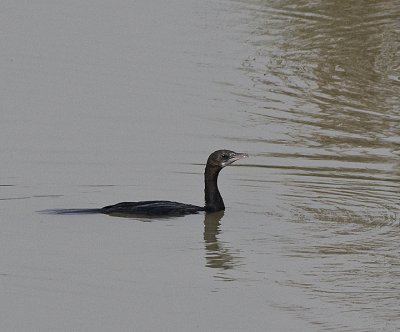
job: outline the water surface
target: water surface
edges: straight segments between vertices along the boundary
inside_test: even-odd
[[[399,330],[400,265],[399,244],[400,122],[400,5],[395,1],[176,1],[170,2],[118,1],[108,4],[89,1],[61,3],[4,3],[0,12],[2,37],[1,80],[2,110],[0,129],[2,169],[0,175],[0,270],[1,290],[0,330],[10,331],[52,330],[225,331],[392,331]],[[210,152],[222,148],[250,153],[252,157],[222,171],[219,183],[227,208],[224,213],[157,219],[112,217],[103,215],[57,215],[36,213],[46,209],[94,208],[126,200],[169,199],[200,205],[203,200],[203,166]]]

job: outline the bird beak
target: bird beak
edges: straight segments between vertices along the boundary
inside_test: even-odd
[[[232,155],[228,161],[224,163],[224,166],[226,166],[231,164],[241,159],[249,157],[248,154],[244,153],[236,153]]]

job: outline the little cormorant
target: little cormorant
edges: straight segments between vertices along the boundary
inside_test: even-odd
[[[147,215],[152,216],[197,214],[199,211],[214,212],[225,210],[225,206],[217,185],[218,176],[221,169],[242,158],[248,157],[248,155],[244,153],[238,153],[228,150],[217,150],[210,155],[207,161],[204,174],[205,182],[205,207],[171,201],[150,201],[128,202],[124,202],[113,205],[106,206],[96,211],[106,214],[124,214]]]
[[[228,150],[219,150],[212,153],[208,158],[204,173],[205,183],[205,204],[203,207],[190,204],[186,204],[172,201],[151,201],[123,202],[95,209],[57,209],[40,211],[43,213],[60,214],[84,214],[101,213],[110,215],[125,216],[135,215],[148,216],[175,216],[191,214],[195,214],[201,211],[210,212],[225,211],[224,203],[219,191],[217,183],[218,176],[221,169],[242,158],[249,157],[244,153],[238,153]]]

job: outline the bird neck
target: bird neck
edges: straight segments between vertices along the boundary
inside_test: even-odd
[[[211,165],[207,164],[204,175],[205,175],[205,210],[208,212],[213,212],[225,210],[224,203],[219,191],[217,183],[219,172],[221,171],[221,167]]]

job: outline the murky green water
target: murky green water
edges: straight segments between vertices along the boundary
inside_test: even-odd
[[[108,331],[397,331],[400,327],[400,250],[400,171],[400,4],[396,1],[220,1],[133,2],[49,4],[43,1],[35,4],[4,3],[0,12],[3,56],[0,61],[2,105],[0,128],[2,170],[0,174],[0,329],[6,331],[57,330]],[[168,199],[201,205],[203,198],[203,166],[209,153],[221,147],[250,153],[252,157],[222,171],[219,185],[227,207],[225,213],[153,220],[92,215],[61,216],[40,214],[35,211],[56,208],[94,208],[126,200]]]

